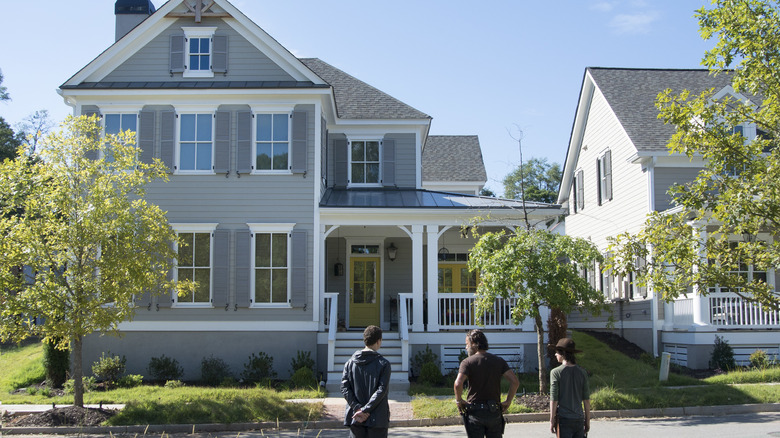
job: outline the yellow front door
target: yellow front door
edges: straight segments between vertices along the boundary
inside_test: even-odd
[[[379,269],[380,263],[380,258],[370,257],[351,258],[350,305],[349,327],[364,327],[370,325],[380,325],[380,273]]]

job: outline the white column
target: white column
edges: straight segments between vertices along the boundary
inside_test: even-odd
[[[663,331],[669,331],[673,330],[674,326],[674,320],[675,316],[674,307],[674,302],[668,302],[664,301],[664,314]]]
[[[412,274],[413,288],[412,292],[413,296],[413,319],[412,330],[416,332],[420,332],[424,331],[423,316],[423,304],[424,296],[423,289],[423,225],[412,225]]]
[[[709,300],[703,296],[701,292],[695,284],[693,287],[693,326],[698,327],[707,326],[709,317]],[[706,230],[703,225],[693,224],[694,228],[693,232],[699,237],[699,256],[703,258],[706,254],[705,243],[707,236]],[[697,270],[694,265],[694,270]]]
[[[435,332],[439,331],[438,316],[439,309],[438,300],[438,238],[439,226],[427,225],[427,245],[428,251],[427,253],[426,264],[428,276],[427,280],[428,312],[428,322],[427,331],[431,332]]]
[[[319,253],[319,257],[314,256],[314,268],[315,278],[314,287],[314,321],[319,323],[320,331],[324,331],[324,319],[321,314],[323,309],[325,308],[324,304],[325,280],[325,267],[327,263],[327,255],[325,242],[326,236],[326,229],[325,225],[320,225],[318,234],[315,241],[315,249],[320,249],[313,254]],[[319,245],[316,244],[319,241]]]

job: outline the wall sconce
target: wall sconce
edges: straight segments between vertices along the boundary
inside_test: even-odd
[[[395,247],[394,243],[391,243],[389,247],[386,248],[388,257],[391,261],[395,261],[397,254],[398,247]]]
[[[334,275],[337,276],[343,276],[344,274],[344,266],[341,262],[337,262],[334,266]]]

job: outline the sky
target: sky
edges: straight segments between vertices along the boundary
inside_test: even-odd
[[[487,188],[502,196],[504,177],[519,165],[521,145],[524,162],[533,157],[563,165],[586,66],[644,68],[701,68],[700,60],[714,42],[700,39],[695,10],[709,5],[709,0],[484,0],[301,0],[297,1],[233,0],[230,2],[296,56],[318,58],[433,117],[431,135],[478,135],[488,176]],[[114,0],[3,0],[3,23],[0,27],[0,69],[12,101],[0,104],[0,115],[13,127],[36,110],[47,109],[56,123],[72,112],[55,90],[114,42]],[[158,9],[165,1],[152,0]]]

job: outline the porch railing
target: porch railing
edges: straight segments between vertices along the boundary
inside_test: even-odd
[[[475,295],[468,293],[448,293],[439,295],[439,324],[442,329],[473,327],[479,325],[485,328],[517,328],[520,326],[513,323],[511,319],[511,309],[515,304],[516,298],[497,298],[493,304],[491,310],[482,315],[481,320],[476,317]]]
[[[722,293],[720,294],[714,294],[709,296],[709,315],[711,324],[719,327],[748,328],[767,328],[780,326],[780,310],[772,309],[767,308],[758,303],[752,302],[732,293]]]
[[[680,299],[673,302],[674,308],[674,321],[673,321],[675,325],[692,325],[694,321],[693,316],[693,298],[686,298],[684,299]]]
[[[335,346],[338,318],[337,314],[338,308],[338,293],[324,293],[324,304],[323,308],[324,324],[326,325],[328,332],[328,372],[336,371],[335,364]]]
[[[398,326],[401,343],[402,359],[402,371],[408,371],[409,357],[409,328],[411,325],[411,314],[413,298],[413,294],[407,294],[403,293],[398,295],[398,311],[399,319]]]

